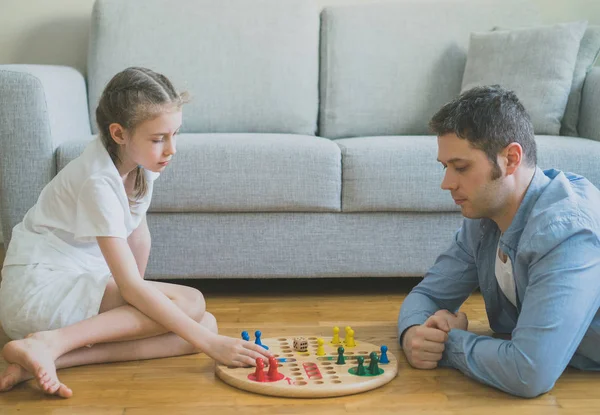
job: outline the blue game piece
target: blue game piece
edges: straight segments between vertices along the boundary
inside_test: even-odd
[[[270,349],[266,345],[262,344],[261,339],[261,335],[262,335],[261,331],[257,330],[255,333],[255,338],[256,336],[255,343],[255,344],[259,345],[266,349],[266,350]]]
[[[249,333],[246,331],[242,331],[241,335],[243,340],[249,341],[250,339]]]
[[[387,356],[388,347],[384,345],[382,345],[380,349],[381,349],[381,355],[379,361],[379,363],[384,364],[388,364],[389,362],[389,360]]]

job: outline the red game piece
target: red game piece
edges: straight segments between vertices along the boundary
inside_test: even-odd
[[[277,369],[278,365],[277,361],[275,357],[270,357],[269,360],[269,364],[268,377],[273,380],[277,379],[279,378],[279,374]]]
[[[264,362],[261,358],[257,358],[256,361],[256,370],[254,376],[255,374],[256,381],[260,382],[264,382],[266,381],[265,377],[264,368]]]

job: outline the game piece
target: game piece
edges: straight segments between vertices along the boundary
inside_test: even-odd
[[[369,370],[369,353],[374,352],[379,357],[381,342],[377,345],[363,341],[355,336],[356,347],[349,349],[342,345],[333,345],[331,336],[322,338],[325,355],[319,357],[316,353],[320,346],[319,336],[294,332],[294,335],[271,338],[261,337],[261,342],[269,345],[269,350],[275,359],[275,363],[270,359],[262,358],[262,374],[253,367],[232,367],[218,363],[214,365],[216,377],[233,387],[259,394],[274,396],[296,398],[322,398],[349,395],[372,390],[389,382],[398,374],[398,361],[390,349],[387,354],[390,363],[385,365],[379,364],[378,372],[373,374]],[[295,352],[293,348],[294,337],[304,337],[308,342],[308,352]],[[337,348],[344,347],[343,357],[345,364],[336,364],[338,357]],[[362,375],[358,374],[361,357],[363,361]],[[261,367],[261,362],[255,364]],[[253,335],[254,331],[249,332]]]
[[[379,369],[378,364],[379,359],[376,353],[374,352],[370,354],[371,359],[368,370],[371,375],[377,375],[383,372]]]
[[[345,334],[346,332],[345,340],[348,336],[348,334],[351,329],[351,327],[350,326],[346,326],[345,329]]]
[[[347,338],[345,339],[345,343],[346,347],[355,347],[356,345],[354,338],[354,331],[355,330],[351,329],[347,332]]]
[[[269,349],[266,345],[262,344],[261,339],[261,335],[262,335],[261,331],[257,330],[256,332],[255,330],[255,335],[256,339],[255,340],[255,344],[259,345],[266,349],[267,350]]]
[[[294,350],[301,352],[306,352],[308,348],[308,342],[306,338],[302,337],[295,337],[294,339],[293,346]]]
[[[344,352],[344,348],[340,346],[337,350],[338,352],[338,358],[336,364],[341,365],[345,364],[345,358],[343,354]]]
[[[381,353],[379,361],[382,364],[388,364],[389,362],[389,360],[387,356],[388,347],[384,345],[382,345],[380,349],[381,351]]]
[[[322,338],[318,338],[320,339],[317,339],[317,350],[316,355],[319,356],[324,356],[326,355],[324,345],[324,341]]]
[[[333,328],[333,337],[331,343],[335,345],[336,345],[340,344],[339,333],[340,329],[337,326]]]
[[[269,358],[269,363],[268,376],[270,380],[273,380],[278,378],[279,377],[278,368],[278,363],[276,358],[272,356],[272,357]]]
[[[362,356],[358,356],[357,359],[358,365],[356,374],[359,376],[365,376],[366,374],[366,370],[364,366],[364,357]]]
[[[372,352],[368,354],[370,355],[369,356],[370,360],[373,360],[374,357],[377,357],[377,353],[376,352]]]
[[[242,331],[241,335],[243,340],[249,341],[250,339],[249,333],[246,331]]]
[[[256,367],[254,375],[256,379],[256,381],[260,382],[264,382],[266,381],[264,371],[264,362],[261,358],[257,358],[256,361]]]

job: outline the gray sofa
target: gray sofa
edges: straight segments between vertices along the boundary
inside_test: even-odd
[[[321,7],[307,0],[180,0],[168,2],[164,0],[99,0],[93,10],[87,76],[67,67],[27,65],[0,65],[0,209],[5,243],[10,239],[12,228],[33,204],[42,188],[67,163],[78,155],[96,132],[94,110],[104,85],[116,72],[130,65],[146,66],[168,75],[179,89],[190,91],[193,101],[184,108],[184,122],[175,159],[156,184],[148,221],[153,236],[148,278],[374,277],[422,275],[449,243],[462,218],[449,195],[440,188],[443,171],[436,159],[436,138],[428,133],[427,122],[436,110],[460,92],[470,33],[504,27],[532,26],[541,23],[537,10],[521,1],[420,1]],[[537,135],[540,166],[579,172],[600,186],[600,67],[587,74],[579,117],[579,137]]]

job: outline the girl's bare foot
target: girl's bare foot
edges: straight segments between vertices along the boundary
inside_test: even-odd
[[[55,359],[51,352],[51,343],[47,337],[43,332],[29,336],[25,339],[12,341],[6,344],[1,352],[7,362],[17,364],[35,377],[38,384],[43,391],[48,394],[55,394],[64,398],[72,397],[72,391],[58,380],[54,361]]]
[[[28,372],[22,367],[15,363],[10,363],[9,365],[0,376],[0,392],[4,392],[10,390],[13,386],[30,379],[34,376]]]

